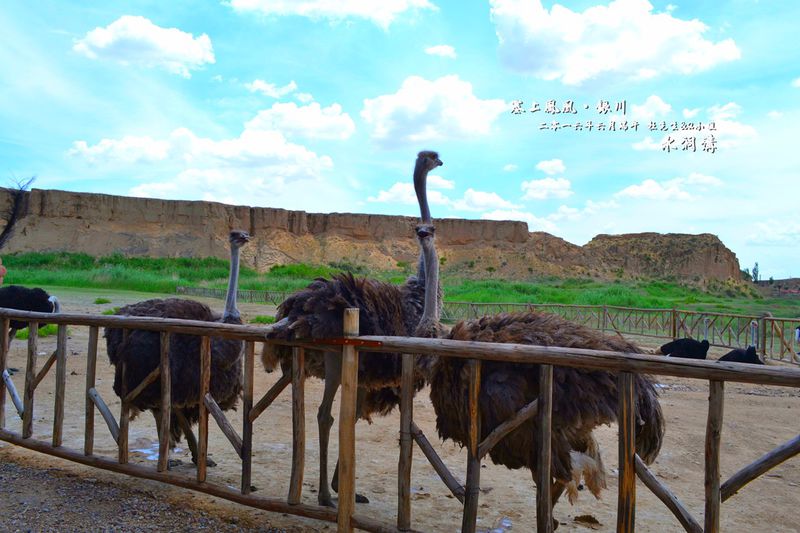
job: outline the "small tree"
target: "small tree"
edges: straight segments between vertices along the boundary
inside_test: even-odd
[[[752,270],[752,278],[753,282],[757,282],[760,280],[759,271],[759,267],[758,262],[755,262],[754,266]]]

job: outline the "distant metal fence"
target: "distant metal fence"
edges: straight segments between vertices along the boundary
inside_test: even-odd
[[[568,320],[608,333],[666,339],[689,337],[697,339],[707,339],[711,345],[726,348],[743,348],[755,345],[764,358],[800,365],[800,344],[796,337],[800,319],[780,318],[669,309],[647,309],[615,306],[517,303],[482,303],[445,301],[443,305],[442,321],[453,322],[506,312],[537,311],[556,314]],[[239,301],[278,305],[292,293],[283,291],[249,290],[238,290]],[[178,287],[178,294],[219,298],[225,298],[225,289],[216,289],[189,287]]]

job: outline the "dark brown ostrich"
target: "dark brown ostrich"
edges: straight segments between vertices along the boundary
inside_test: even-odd
[[[759,357],[754,346],[750,346],[746,349],[738,348],[732,350],[718,359],[718,361],[725,362],[732,362],[752,364],[759,364],[764,365],[765,363]]]
[[[268,335],[267,339],[313,339],[341,337],[343,329],[344,309],[356,307],[360,310],[359,332],[363,335],[410,335],[416,327],[422,312],[426,286],[425,272],[421,256],[417,276],[410,277],[403,285],[399,286],[372,279],[356,278],[349,274],[340,274],[329,280],[321,278],[288,298],[279,306],[276,324]],[[359,358],[357,406],[358,417],[369,421],[372,414],[387,415],[400,401],[399,389],[402,365],[401,354],[378,354],[368,353]],[[337,352],[306,351],[305,374],[325,380],[324,394],[317,416],[319,431],[320,455],[320,471],[318,501],[322,505],[333,506],[328,484],[327,456],[330,430],[334,421],[331,412],[332,403],[341,381],[341,354]],[[436,152],[424,151],[417,155],[414,172],[414,182],[423,221],[431,221],[426,196],[426,182],[429,171],[443,164]],[[266,345],[262,358],[266,370],[271,371],[280,362],[284,375],[291,372],[291,350],[284,346]],[[420,390],[425,384],[421,369],[415,378],[415,389]],[[338,460],[331,483],[333,490],[338,489]],[[368,498],[357,494],[357,502],[368,503]],[[432,290],[439,292],[437,284]]]
[[[572,503],[577,495],[577,484],[582,476],[588,488],[597,496],[606,485],[600,450],[592,432],[595,427],[617,421],[618,398],[616,378],[612,373],[555,366],[553,373],[552,444],[553,505],[567,488]],[[636,346],[622,339],[607,336],[554,315],[529,312],[494,316],[459,322],[446,337],[455,340],[528,344],[634,352],[641,352]],[[498,426],[539,396],[539,365],[482,361],[479,397],[481,440],[485,438]],[[433,360],[429,375],[432,402],[437,416],[437,429],[440,436],[466,446],[469,434],[468,368],[466,359],[442,357]],[[648,378],[636,375],[637,406],[636,450],[646,463],[651,463],[660,451],[664,430],[664,421],[654,385]],[[514,469],[525,467],[532,471],[534,482],[537,457],[536,420],[529,420],[501,440],[490,452],[493,462]],[[437,295],[429,291],[426,295],[424,313],[414,336],[433,338],[442,336]],[[437,287],[438,269],[432,226],[420,225],[418,231],[424,255],[429,287]]]
[[[183,434],[191,451],[193,462],[197,463],[197,442],[191,427],[199,421],[200,383],[200,337],[193,335],[171,334],[169,354],[172,399],[170,425],[170,447],[174,448]],[[221,317],[204,304],[195,301],[177,298],[147,300],[120,308],[116,315],[198,320],[234,324],[242,323],[236,304],[239,270],[240,249],[251,239],[245,231],[231,231],[229,237],[231,252],[230,272],[224,312]],[[106,328],[105,333],[109,361],[115,367],[114,392],[121,397],[124,391],[131,391],[160,364],[160,333],[156,331],[130,330],[126,339],[121,328]],[[209,391],[222,410],[234,409],[242,388],[242,341],[211,337],[211,374]],[[158,424],[161,408],[160,380],[156,380],[139,394],[132,405],[131,419],[143,410],[151,410]],[[125,363],[125,384],[121,374]],[[214,466],[214,462],[208,459],[208,466]]]
[[[708,350],[710,345],[708,340],[698,341],[691,338],[681,338],[662,345],[659,349],[660,353],[672,357],[699,359],[706,359]]]

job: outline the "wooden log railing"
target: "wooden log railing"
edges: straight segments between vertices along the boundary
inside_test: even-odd
[[[708,380],[710,385],[708,424],[706,434],[705,503],[705,531],[719,531],[721,503],[764,472],[800,453],[800,435],[767,454],[722,483],[719,467],[725,381],[800,388],[800,370],[654,357],[645,355],[566,348],[396,337],[358,336],[358,313],[351,311],[345,316],[345,337],[314,342],[272,342],[289,345],[293,350],[292,374],[283,377],[253,406],[254,342],[263,342],[267,328],[179,320],[58,314],[50,315],[0,309],[0,318],[6,325],[10,318],[30,321],[21,434],[7,430],[5,417],[0,418],[0,440],[91,466],[181,486],[265,510],[336,522],[339,530],[411,531],[411,450],[416,442],[458,500],[463,502],[462,531],[475,531],[480,491],[480,461],[495,444],[532,417],[537,416],[537,531],[552,531],[550,456],[553,366],[562,366],[618,372],[620,469],[618,531],[633,531],[635,520],[635,480],[637,476],[655,493],[687,531],[700,531],[699,523],[667,488],[658,481],[634,452],[635,373],[642,373]],[[413,355],[405,355],[401,410],[401,452],[399,462],[397,520],[394,526],[355,512],[355,426],[358,356],[361,351],[469,358],[469,428],[467,478],[464,486],[451,474],[412,419]],[[197,479],[167,471],[170,409],[162,409],[159,420],[159,457],[157,469],[130,463],[121,452],[114,460],[94,455],[94,410],[99,409],[120,449],[127,438],[95,388],[99,326],[126,330],[143,329],[161,332],[161,363],[145,380],[149,386],[160,380],[162,405],[170,404],[169,355],[170,334],[181,333],[201,336],[201,415]],[[339,509],[302,503],[304,436],[303,365],[305,348],[343,350],[342,391],[339,436]],[[253,422],[291,382],[293,391],[293,462],[288,498],[253,497],[250,491]],[[541,365],[539,397],[480,440],[480,370],[482,361],[501,361]],[[62,447],[64,390],[67,325],[89,325],[84,446],[82,453]],[[244,410],[242,436],[237,435],[209,393],[211,336],[244,340]],[[58,323],[53,440],[48,443],[31,438],[36,377],[37,322]],[[217,421],[242,461],[242,483],[239,491],[207,481],[204,466],[208,463],[208,414]],[[123,405],[131,402],[146,386],[141,384],[123,394]],[[0,342],[0,361],[5,371],[8,344]],[[2,408],[5,415],[5,393],[11,389],[2,381]]]

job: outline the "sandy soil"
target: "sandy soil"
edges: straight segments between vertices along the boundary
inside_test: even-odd
[[[272,528],[288,531],[334,531],[332,524],[258,511],[186,490],[93,469],[0,443],[0,529],[12,531],[87,530],[139,531],[163,530],[266,531]],[[723,479],[798,433],[800,391],[785,388],[727,384],[722,449]],[[662,403],[667,419],[667,434],[661,454],[652,468],[702,523],[704,444],[708,390],[704,381],[662,378]],[[800,461],[794,458],[756,480],[723,505],[722,524],[724,531],[800,531]],[[357,425],[357,489],[371,498],[370,504],[358,504],[358,511],[391,524],[395,518],[399,415],[396,411],[389,416]],[[535,527],[535,494],[529,470],[511,471],[488,462],[483,465],[478,525],[483,530],[532,531]],[[259,494],[282,497],[287,493],[291,459],[291,396],[288,390],[255,422],[253,481]],[[584,491],[574,507],[562,498],[553,513],[560,523],[559,531],[614,530],[616,510],[616,427],[604,427],[598,431],[610,484],[599,501]],[[415,529],[453,533],[460,528],[460,505],[449,493],[419,450],[414,450],[412,520]],[[64,447],[82,450],[87,328],[69,328],[67,398]],[[458,479],[465,479],[466,452],[451,443],[440,443],[435,435],[435,418],[425,390],[414,399],[415,419]],[[322,391],[321,381],[311,380],[307,383],[307,423],[308,446],[303,499],[315,504],[318,469],[316,410]],[[218,466],[209,470],[209,481],[238,487],[241,466],[232,448],[212,420],[208,450]],[[637,532],[683,531],[667,509],[640,482],[637,495]],[[131,462],[155,466],[157,439],[153,418],[146,413],[130,424]],[[36,392],[34,438],[48,441],[52,431],[54,374],[52,370]],[[93,305],[95,294],[63,296],[65,310],[90,313],[140,300],[140,295],[119,295],[108,305]],[[119,413],[119,401],[112,391],[113,374],[101,341],[96,387],[114,412]],[[115,458],[116,447],[98,413],[96,420],[95,454]],[[13,378],[20,391],[24,382],[25,342],[16,340],[9,356],[8,367],[21,369]],[[256,393],[259,398],[279,376],[262,372],[257,362]],[[192,477],[193,468],[185,445],[172,455],[185,461],[176,470]],[[270,307],[244,303],[241,307],[245,317],[274,312]],[[55,337],[40,338],[40,366],[55,347]],[[9,429],[20,432],[21,422],[7,400],[6,417]],[[228,413],[234,427],[241,427],[241,412]],[[337,453],[337,426],[333,426],[331,458]],[[599,522],[595,526],[575,518],[586,515]],[[209,299],[208,304],[220,309],[221,302]]]

